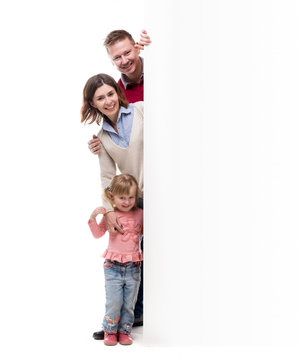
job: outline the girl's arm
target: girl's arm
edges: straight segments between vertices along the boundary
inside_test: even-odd
[[[100,223],[99,224],[96,222],[96,218],[98,214],[106,214],[106,209],[103,207],[97,207],[92,213],[88,222],[88,224],[92,233],[95,238],[99,238],[103,236],[105,233],[107,229],[106,227],[106,223],[104,217],[102,219]]]

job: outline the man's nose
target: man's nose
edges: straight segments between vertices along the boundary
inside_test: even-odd
[[[125,56],[122,55],[121,60],[122,58],[122,63],[125,64],[129,61],[128,60]]]

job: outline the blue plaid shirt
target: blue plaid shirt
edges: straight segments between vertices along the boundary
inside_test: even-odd
[[[118,116],[117,124],[118,134],[114,129],[108,122],[104,121],[102,127],[103,131],[107,131],[109,134],[113,142],[117,145],[123,148],[127,148],[129,145],[130,137],[132,128],[134,113],[134,104],[130,103],[127,109],[121,105]]]

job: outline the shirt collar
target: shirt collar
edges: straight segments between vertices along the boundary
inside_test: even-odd
[[[121,80],[125,89],[126,89],[128,84],[132,84],[134,83],[133,81],[129,81],[129,80],[125,74],[121,74]],[[140,79],[140,81],[143,77],[144,73],[144,58],[140,57],[139,57],[141,61],[142,65],[142,73]]]
[[[126,108],[122,106],[120,106],[120,108],[118,116],[117,123],[121,122],[122,114],[130,114],[132,110],[132,108],[131,110],[133,104],[129,104],[128,108]],[[103,121],[102,128],[104,130],[109,132],[113,132],[116,133],[113,127],[107,121]]]

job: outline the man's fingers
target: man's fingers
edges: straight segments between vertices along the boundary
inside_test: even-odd
[[[88,147],[90,151],[94,154],[98,154],[101,148],[101,143],[99,138],[95,137],[96,138],[92,139],[88,142]]]

